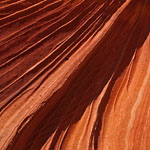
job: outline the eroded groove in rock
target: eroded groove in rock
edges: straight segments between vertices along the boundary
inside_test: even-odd
[[[2,0],[0,3],[0,149],[5,150],[41,150],[101,150],[149,150],[150,146],[150,104],[149,100],[150,94],[150,10],[150,0],[42,0]]]

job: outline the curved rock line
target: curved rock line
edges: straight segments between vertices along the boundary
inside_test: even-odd
[[[150,146],[150,126],[150,104],[149,100],[150,94],[150,27],[150,0],[61,0],[16,0],[12,1],[8,0],[2,0],[0,3],[0,149],[5,150],[61,150],[133,150],[149,150]]]

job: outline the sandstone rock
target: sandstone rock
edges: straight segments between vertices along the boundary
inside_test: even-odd
[[[150,49],[150,0],[47,0],[1,0],[0,3],[0,150],[64,150],[150,150]]]

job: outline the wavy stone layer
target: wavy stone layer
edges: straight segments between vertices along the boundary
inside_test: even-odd
[[[1,0],[0,3],[0,150],[64,150],[150,150],[150,38],[150,0],[12,0]]]

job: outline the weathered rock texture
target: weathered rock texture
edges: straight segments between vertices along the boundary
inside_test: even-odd
[[[150,0],[0,0],[0,109],[0,150],[64,150],[150,150]]]

